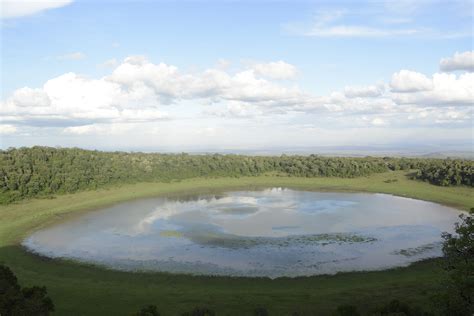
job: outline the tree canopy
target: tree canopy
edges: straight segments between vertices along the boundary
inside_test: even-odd
[[[46,316],[54,311],[54,305],[51,299],[47,295],[47,291],[45,287],[41,287],[35,286],[31,287],[21,288],[16,277],[8,267],[0,264],[0,315],[11,316],[27,316],[31,315]]]
[[[116,183],[129,183],[141,181],[167,181],[198,177],[223,177],[256,176],[268,173],[275,173],[287,176],[310,177],[343,177],[347,178],[365,176],[390,170],[400,170],[419,169],[418,178],[438,185],[474,185],[473,173],[474,165],[472,161],[377,157],[324,157],[315,155],[303,156],[298,155],[266,156],[227,155],[213,154],[204,155],[114,152],[93,151],[76,148],[57,148],[36,146],[29,148],[14,148],[0,151],[0,203],[7,203],[29,197],[42,196],[59,193],[69,193],[89,189],[94,189]]]

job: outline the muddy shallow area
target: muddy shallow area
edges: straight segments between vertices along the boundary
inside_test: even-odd
[[[459,214],[457,210],[433,203],[383,194],[309,192],[278,188],[256,191],[238,191],[205,195],[144,199],[123,203],[81,216],[37,232],[26,239],[23,243],[29,250],[50,257],[65,258],[94,263],[121,270],[144,270],[216,275],[281,277],[335,273],[340,271],[375,270],[407,265],[418,260],[441,255],[441,232],[447,231],[451,232]]]

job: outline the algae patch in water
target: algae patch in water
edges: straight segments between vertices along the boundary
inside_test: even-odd
[[[438,248],[441,246],[441,242],[435,242],[416,247],[397,250],[392,252],[392,254],[397,255],[401,255],[407,257],[411,257],[415,256],[420,255]]]
[[[354,243],[362,243],[375,242],[377,239],[373,237],[360,235],[351,233],[332,233],[322,234],[300,235],[293,235],[281,237],[246,237],[228,234],[207,232],[208,233],[196,232],[190,232],[183,235],[196,243],[201,245],[234,249],[247,248],[260,246],[281,247],[304,246],[318,245],[323,246],[331,244]]]

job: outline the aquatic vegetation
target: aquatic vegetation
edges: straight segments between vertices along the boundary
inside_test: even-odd
[[[184,236],[189,238],[194,242],[202,245],[236,249],[243,248],[247,248],[260,246],[275,247],[287,247],[302,246],[317,245],[324,246],[335,243],[339,244],[344,243],[365,243],[378,241],[373,237],[360,235],[353,233],[339,233],[321,234],[299,235],[293,235],[281,237],[246,237],[220,233],[195,233],[184,234]]]
[[[392,253],[396,255],[402,255],[406,257],[411,257],[419,255],[425,253],[434,249],[440,249],[441,245],[441,242],[433,242],[435,243],[431,243],[412,248],[409,248],[397,250],[393,252]]]

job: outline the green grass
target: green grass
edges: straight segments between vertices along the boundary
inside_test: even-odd
[[[426,308],[430,306],[430,297],[436,290],[442,274],[436,260],[422,262],[403,268],[373,272],[344,273],[333,276],[320,276],[290,279],[204,277],[153,273],[132,273],[108,270],[98,267],[61,260],[52,260],[36,256],[25,251],[19,245],[20,241],[33,231],[87,211],[122,201],[143,197],[193,192],[205,192],[209,190],[281,186],[309,190],[327,190],[380,192],[433,201],[466,210],[474,206],[474,189],[465,187],[439,187],[418,181],[408,180],[404,172],[389,172],[368,177],[351,179],[331,178],[302,178],[269,176],[238,178],[197,179],[168,183],[142,183],[123,185],[119,187],[57,196],[51,199],[34,199],[0,207],[0,261],[11,267],[23,285],[46,285],[56,307],[56,315],[129,315],[143,305],[156,304],[163,315],[175,315],[201,305],[206,305],[217,311],[219,315],[248,315],[256,306],[266,306],[272,315],[289,315],[296,310],[305,315],[321,315],[330,314],[338,304],[353,303],[366,310],[391,298],[397,298]]]

